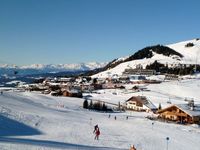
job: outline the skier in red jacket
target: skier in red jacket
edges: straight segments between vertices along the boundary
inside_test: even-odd
[[[99,140],[100,131],[98,127],[95,132],[95,138],[93,139],[98,140]]]

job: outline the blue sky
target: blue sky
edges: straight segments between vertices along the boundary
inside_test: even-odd
[[[138,50],[147,46],[158,44],[168,44],[200,37],[200,21],[199,17],[200,11],[200,1],[196,0],[120,0],[0,0],[0,64],[9,63],[9,64],[26,65],[36,63],[48,64],[75,63],[96,61],[101,62],[106,62],[116,58],[132,54]]]

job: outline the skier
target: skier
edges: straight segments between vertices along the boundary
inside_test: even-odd
[[[115,115],[114,119],[116,120],[117,118]]]
[[[110,118],[112,116],[109,114],[108,118]]]
[[[126,120],[128,120],[128,116],[127,115]]]
[[[100,131],[99,128],[97,128],[95,134],[95,138],[93,139],[98,140],[99,140]]]
[[[94,134],[99,127],[98,126],[98,124],[94,126],[94,130],[93,132]]]

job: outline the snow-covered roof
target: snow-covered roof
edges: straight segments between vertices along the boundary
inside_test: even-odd
[[[191,108],[188,104],[177,104],[176,106],[180,109],[184,111],[186,113],[192,116],[200,116],[200,105],[194,105],[194,109],[192,111]]]
[[[149,102],[144,105],[146,106],[152,110],[157,110],[157,108],[152,102],[148,100],[148,101]]]
[[[200,104],[197,105],[195,104],[192,110],[191,108],[192,107],[187,104],[175,104],[177,105],[172,105],[166,108],[159,111],[160,113],[163,112],[168,109],[172,107],[176,107],[180,109],[186,113],[187,114],[191,116],[191,117],[194,116],[200,116]]]

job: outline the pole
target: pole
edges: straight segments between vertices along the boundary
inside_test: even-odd
[[[169,137],[166,137],[167,147],[167,149],[165,150],[168,150],[168,145]]]
[[[152,131],[153,129],[154,121],[153,123],[152,121]]]

